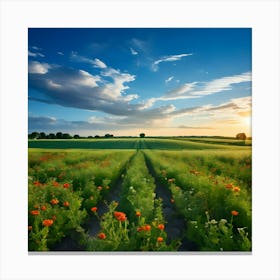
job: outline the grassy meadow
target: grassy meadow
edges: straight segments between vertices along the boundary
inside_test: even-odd
[[[29,251],[126,251],[130,252],[165,251],[209,251],[213,252],[228,251],[251,251],[252,221],[252,171],[251,141],[244,141],[222,138],[130,138],[59,140],[29,140],[28,177],[28,241]]]

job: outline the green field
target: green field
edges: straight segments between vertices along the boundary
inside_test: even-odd
[[[31,140],[27,143],[29,147],[28,170],[28,227],[29,251],[141,251],[251,251],[252,219],[251,187],[252,183],[251,172],[252,159],[250,143],[243,144],[232,139],[198,138],[114,138],[108,139],[53,140]]]

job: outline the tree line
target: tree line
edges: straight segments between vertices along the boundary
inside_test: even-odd
[[[86,136],[88,137],[81,136],[78,134],[72,135],[68,133],[56,132],[58,133],[50,133],[48,134],[44,132],[33,132],[29,134],[28,133],[28,138],[31,139],[74,139],[99,138],[113,138],[114,136],[115,135],[111,134],[108,133],[103,136],[96,135],[94,136]]]

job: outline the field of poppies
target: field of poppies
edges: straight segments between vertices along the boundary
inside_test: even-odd
[[[28,251],[184,251],[251,251],[252,219],[252,182],[251,173],[252,167],[251,146],[247,145],[233,144],[231,139],[229,146],[223,143],[210,143],[177,139],[134,138],[130,139],[79,141],[30,141],[29,146],[28,171]]]

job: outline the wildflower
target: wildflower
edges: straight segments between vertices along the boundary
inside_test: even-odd
[[[98,237],[101,239],[105,239],[106,238],[106,234],[102,232],[98,234]]]
[[[234,210],[232,212],[231,210],[231,214],[234,216],[236,216],[240,213],[239,212]]]
[[[175,200],[173,198],[170,200],[172,204],[173,202],[174,204]]]
[[[174,183],[175,182],[175,178],[170,178],[169,180],[168,178],[168,183]]]
[[[43,205],[42,207],[41,205],[41,210],[44,211],[47,209],[45,205]]]
[[[102,186],[98,186],[97,188],[100,192],[102,190]]]
[[[51,219],[45,219],[47,220],[43,220],[42,224],[47,227],[48,227],[52,225],[54,221]]]
[[[96,212],[97,211],[97,207],[92,207],[91,210],[92,212]]]
[[[143,231],[143,227],[138,227],[137,230],[137,232]]]
[[[55,205],[59,203],[59,200],[57,199],[53,199],[49,202],[53,205]]]
[[[233,187],[233,185],[229,183],[230,184],[228,184],[224,186],[228,189],[232,189]]]
[[[157,240],[159,242],[163,242],[163,238],[162,237],[158,237]]]
[[[63,206],[68,207],[70,206],[70,203],[67,201],[66,200],[63,204]]]
[[[38,210],[32,210],[30,213],[35,216],[40,214],[40,211]]]
[[[233,188],[233,191],[236,192],[240,192],[240,187],[237,186]]]
[[[63,188],[69,188],[70,186],[70,184],[68,183],[64,183],[63,186]]]
[[[163,230],[164,230],[165,227],[164,224],[159,224],[158,227],[158,229]]]
[[[53,182],[53,186],[58,187],[60,185],[59,182],[55,181]]]
[[[32,230],[32,226],[28,226],[28,230],[31,231]]]
[[[125,221],[127,218],[125,213],[121,212],[114,212],[114,215],[117,220],[121,221]]]
[[[39,209],[39,206],[38,205],[34,205],[35,210],[36,209]]]
[[[146,231],[150,231],[151,230],[151,226],[149,225],[145,225],[144,227],[143,225],[143,230]]]
[[[136,214],[134,214],[138,217],[142,216],[141,215],[141,212],[140,211],[136,211]]]
[[[38,181],[36,181],[32,183],[36,186],[41,186],[42,184]]]

